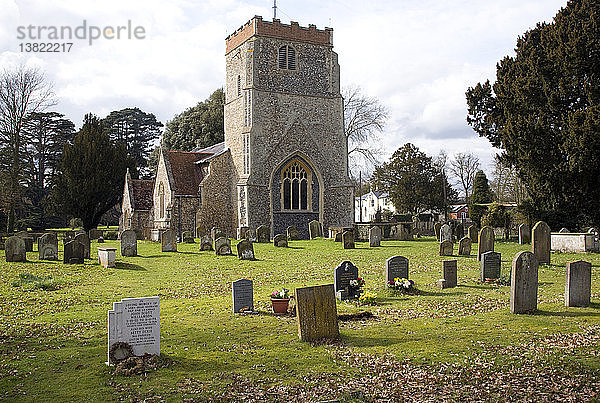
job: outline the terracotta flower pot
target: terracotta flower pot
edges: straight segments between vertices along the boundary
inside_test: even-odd
[[[271,298],[273,312],[277,314],[282,314],[287,313],[290,298],[283,299],[285,298]]]

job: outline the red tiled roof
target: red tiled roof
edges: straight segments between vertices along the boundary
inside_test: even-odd
[[[132,196],[133,200],[132,202],[134,210],[150,210],[153,204],[153,200],[154,180],[132,180]]]
[[[167,154],[174,183],[174,190],[176,195],[187,195],[198,196],[199,186],[203,178],[201,168],[195,163],[211,155],[206,153],[175,151],[168,151]]]

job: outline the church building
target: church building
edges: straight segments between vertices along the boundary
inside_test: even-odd
[[[333,47],[333,31],[329,27],[319,31],[313,24],[302,28],[296,23],[282,24],[276,19],[270,22],[256,16],[226,38],[226,71],[224,115],[225,141],[212,147],[185,152],[161,151],[153,191],[153,207],[145,229],[133,228],[140,232],[149,233],[154,240],[164,228],[175,228],[179,235],[184,231],[194,231],[197,236],[216,226],[233,238],[240,227],[256,228],[262,224],[270,225],[272,235],[286,233],[287,226],[296,225],[302,238],[308,238],[308,223],[313,220],[321,221],[323,228],[352,226],[353,220],[353,188],[348,175],[347,140],[344,132],[343,101],[340,92],[340,68]]]

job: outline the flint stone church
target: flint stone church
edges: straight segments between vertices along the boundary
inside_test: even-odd
[[[226,76],[224,113],[225,141],[210,147],[189,152],[161,150],[155,180],[134,180],[127,174],[122,205],[121,230],[135,229],[141,237],[159,240],[160,232],[168,228],[174,229],[180,237],[185,230],[200,236],[215,226],[231,237],[236,236],[238,228],[247,227],[254,229],[263,224],[271,227],[271,236],[286,233],[287,226],[296,225],[302,238],[308,238],[308,223],[313,220],[321,222],[324,227],[347,227],[353,224],[353,188],[348,175],[347,141],[344,133],[343,102],[340,92],[340,71],[337,55],[333,50],[333,29],[318,30],[313,24],[302,28],[297,23],[281,24],[279,20],[265,21],[258,15],[226,38]]]

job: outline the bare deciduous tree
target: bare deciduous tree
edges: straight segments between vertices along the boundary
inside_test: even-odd
[[[495,193],[499,202],[508,202],[521,203],[524,199],[526,195],[525,187],[521,180],[518,176],[515,168],[502,162],[501,158],[496,154],[494,162],[493,178],[491,182],[491,187]]]
[[[8,211],[8,221],[7,228],[9,232],[14,230],[15,216],[15,210],[21,199],[23,187],[23,173],[26,162],[27,140],[23,129],[26,122],[31,113],[39,112],[54,104],[54,96],[51,85],[47,83],[43,73],[39,69],[21,66],[14,70],[4,70],[0,75],[0,162],[2,181],[4,186],[3,203]]]
[[[457,153],[450,162],[449,171],[458,181],[461,186],[465,196],[465,202],[469,204],[470,195],[473,185],[475,175],[479,168],[479,158],[471,153]]]

